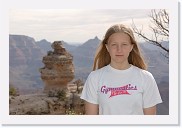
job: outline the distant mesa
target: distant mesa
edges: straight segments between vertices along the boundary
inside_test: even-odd
[[[94,39],[96,40],[100,40],[99,39],[96,35]]]
[[[73,60],[73,56],[69,53],[66,50],[63,46],[62,42],[60,41],[54,41],[52,45],[50,46],[55,50],[53,51],[48,51],[46,56],[43,57],[43,62],[45,66],[39,70],[41,74],[41,77],[45,84],[44,92],[51,90],[57,90],[66,88],[68,83],[74,79],[74,71]]]

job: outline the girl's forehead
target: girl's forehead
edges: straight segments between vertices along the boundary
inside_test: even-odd
[[[130,36],[128,34],[124,33],[115,33],[111,35],[108,39],[108,41],[115,40],[123,40],[130,41]]]
[[[111,37],[130,37],[127,33],[121,32],[117,32],[119,33],[114,33],[109,36]]]

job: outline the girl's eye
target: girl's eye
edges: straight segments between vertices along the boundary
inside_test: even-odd
[[[115,46],[117,44],[111,44],[111,46]]]

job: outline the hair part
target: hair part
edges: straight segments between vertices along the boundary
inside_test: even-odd
[[[141,54],[138,44],[135,39],[134,35],[131,29],[121,24],[118,24],[111,26],[107,31],[104,37],[104,38],[100,44],[98,48],[94,59],[93,70],[99,69],[111,63],[111,58],[108,51],[107,50],[106,46],[105,46],[108,42],[108,40],[111,35],[115,33],[125,33],[130,36],[131,44],[133,44],[133,48],[129,55],[128,60],[129,63],[142,69],[146,69],[147,67],[146,63],[145,63],[142,55]]]

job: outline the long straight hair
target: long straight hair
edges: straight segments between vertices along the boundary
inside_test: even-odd
[[[124,33],[130,36],[131,44],[133,44],[133,48],[129,55],[128,60],[129,63],[142,69],[146,70],[147,66],[141,54],[140,50],[138,46],[138,44],[135,39],[134,35],[131,29],[121,24],[118,24],[111,26],[107,31],[104,37],[104,38],[100,44],[97,50],[94,60],[93,70],[99,69],[111,63],[111,58],[109,52],[107,50],[105,45],[108,43],[108,40],[111,35],[115,33]]]

